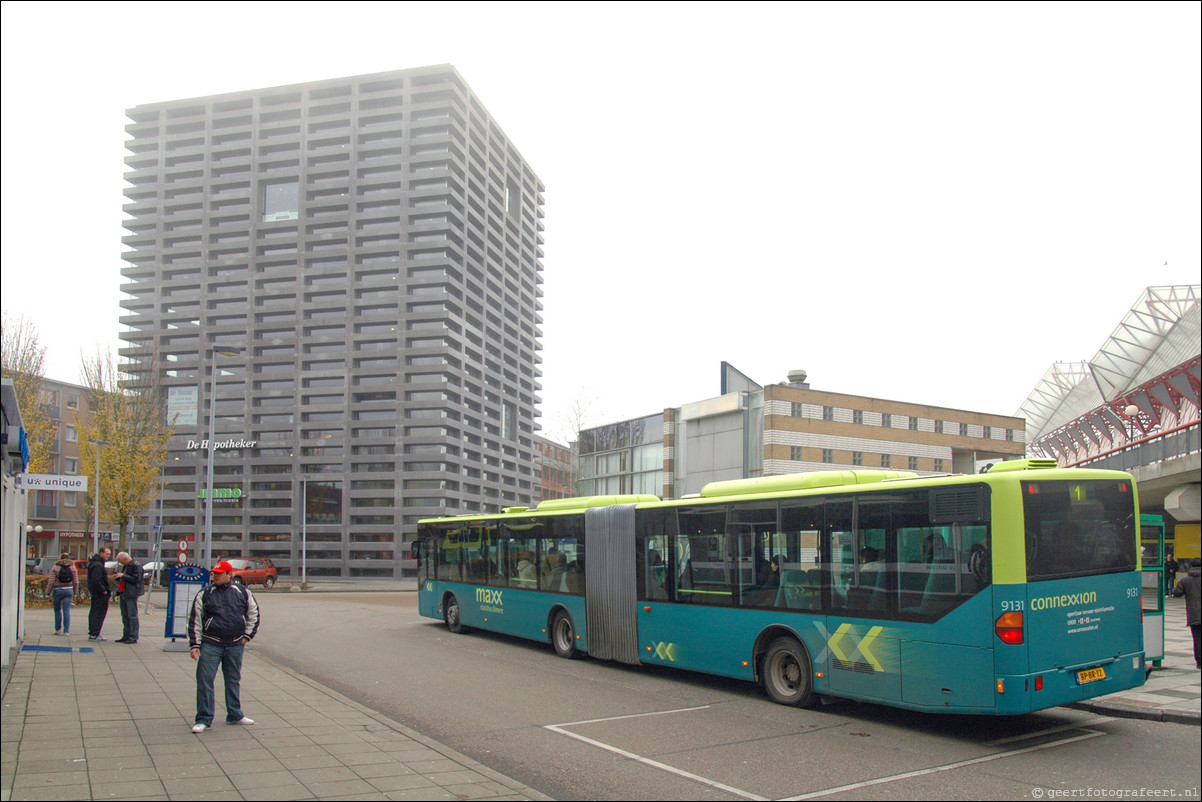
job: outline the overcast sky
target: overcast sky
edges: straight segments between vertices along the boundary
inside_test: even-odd
[[[454,65],[545,184],[543,430],[562,437],[575,404],[594,426],[717,395],[723,359],[761,383],[781,382],[792,369],[806,369],[813,388],[1012,415],[1053,362],[1091,359],[1146,286],[1198,282],[1200,267],[1200,28],[1199,3],[463,3],[3,3],[2,299],[7,314],[33,321],[48,349],[48,377],[78,383],[81,355],[118,347],[126,109],[141,104],[444,63]]]

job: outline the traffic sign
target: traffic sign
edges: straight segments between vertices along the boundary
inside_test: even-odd
[[[178,555],[178,562],[181,564],[187,564],[187,552],[181,551]]]
[[[178,547],[181,552],[186,552],[188,548],[188,542],[185,540],[180,540],[178,543]]]

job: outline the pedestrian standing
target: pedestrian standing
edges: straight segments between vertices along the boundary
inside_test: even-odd
[[[69,635],[71,606],[78,591],[79,577],[73,561],[67,552],[63,552],[51,569],[47,584],[47,595],[51,597],[53,606],[55,623],[55,635]]]
[[[1166,577],[1165,586],[1166,590],[1171,593],[1175,586],[1176,578],[1179,568],[1179,564],[1170,550],[1167,555],[1164,565],[1165,577]]]
[[[256,635],[260,620],[258,603],[245,584],[232,582],[232,565],[223,559],[215,564],[210,573],[211,582],[195,596],[189,613],[188,628],[191,658],[198,661],[196,674],[197,686],[197,711],[192,732],[198,734],[212,726],[215,710],[214,683],[218,667],[222,670],[225,690],[226,722],[232,724],[253,725],[255,721],[245,716],[240,704],[240,676],[245,647]]]
[[[126,552],[120,552],[117,559],[122,571],[113,575],[118,581],[119,605],[123,623],[123,637],[116,642],[133,645],[137,643],[140,629],[137,602],[144,586],[144,572],[142,566],[138,563]]]
[[[1186,619],[1192,633],[1195,663],[1196,668],[1202,669],[1202,659],[1199,641],[1202,628],[1202,601],[1199,596],[1202,591],[1202,561],[1198,558],[1193,558],[1190,563],[1190,567],[1187,574],[1181,577],[1173,588],[1172,595],[1178,597],[1184,596],[1186,601]]]
[[[111,589],[105,563],[111,558],[111,549],[107,547],[102,547],[90,558],[88,566],[88,588],[91,598],[91,605],[89,615],[89,640],[98,641],[105,641],[101,634],[102,629],[109,607],[111,595]]]

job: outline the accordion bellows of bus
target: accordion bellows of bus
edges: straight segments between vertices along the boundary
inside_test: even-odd
[[[549,643],[560,656],[663,665],[757,682],[776,703],[808,707],[825,695],[940,713],[1021,714],[1140,686],[1146,677],[1142,638],[1137,488],[1130,474],[1058,467],[1052,460],[1021,460],[997,464],[984,474],[924,476],[900,471],[842,470],[710,483],[697,496],[668,500],[646,495],[559,499],[497,513],[423,520],[415,548],[419,569],[419,610],[458,633],[477,628]]]

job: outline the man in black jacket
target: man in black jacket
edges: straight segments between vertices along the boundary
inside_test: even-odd
[[[259,622],[259,607],[253,595],[245,585],[232,581],[232,565],[223,560],[216,563],[210,572],[211,584],[202,589],[195,597],[189,614],[188,629],[191,657],[197,661],[197,711],[192,732],[198,734],[212,726],[215,710],[214,683],[218,667],[222,670],[225,688],[226,722],[232,724],[253,725],[254,721],[244,715],[240,703],[240,675],[245,646],[257,633]]]
[[[89,614],[89,640],[98,641],[106,640],[101,635],[101,630],[107,614],[110,602],[111,592],[105,564],[111,557],[111,549],[102,546],[89,560],[87,575],[87,584],[91,599],[91,604]]]
[[[127,644],[136,644],[139,637],[139,621],[137,603],[144,585],[144,572],[142,566],[138,563],[126,552],[120,552],[116,558],[122,570],[114,575],[118,582],[119,605],[123,622],[123,637],[116,642]]]
[[[1186,602],[1186,611],[1187,623],[1191,630],[1196,668],[1202,668],[1202,654],[1200,654],[1200,640],[1202,640],[1202,560],[1194,557],[1189,563],[1188,573],[1180,578],[1172,590],[1172,596],[1177,597],[1185,596]]]

